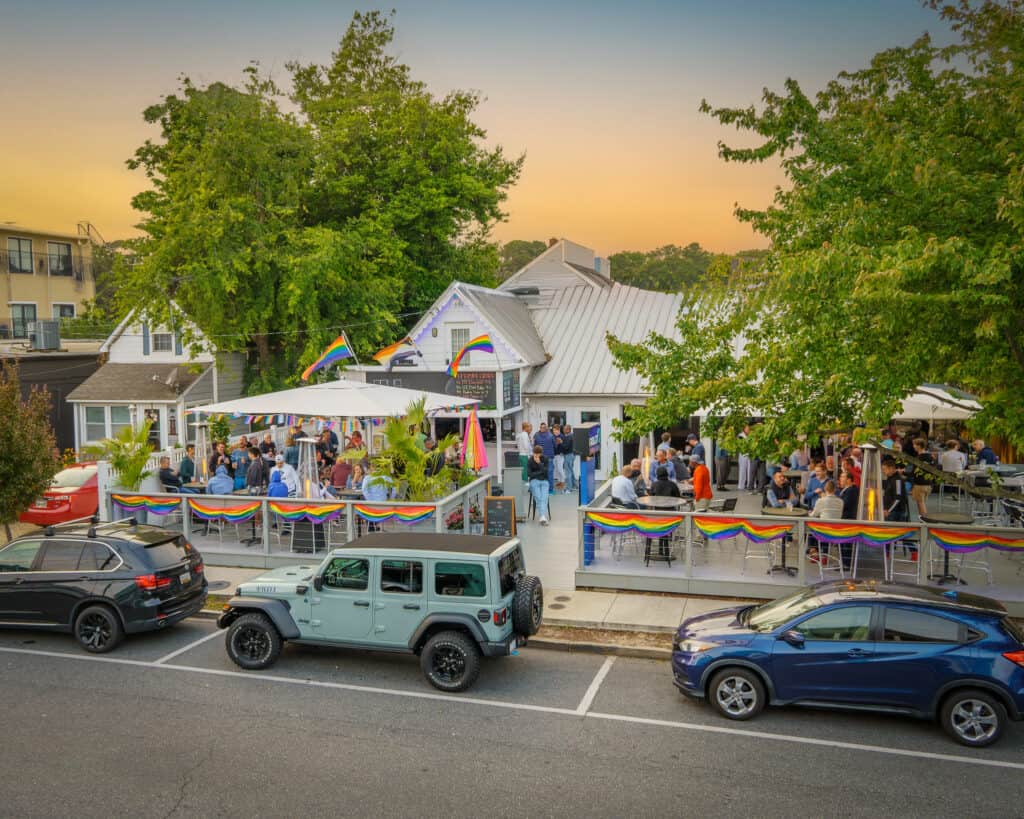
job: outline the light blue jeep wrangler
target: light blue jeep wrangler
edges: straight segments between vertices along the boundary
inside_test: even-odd
[[[419,654],[423,672],[431,684],[444,691],[461,691],[472,685],[480,671],[480,658],[510,655],[541,627],[544,595],[539,578],[526,575],[521,545],[517,538],[408,532],[370,534],[332,551],[319,566],[301,565],[274,570],[240,586],[217,623],[227,629],[226,652],[236,664],[246,669],[265,669],[277,659],[284,641]]]

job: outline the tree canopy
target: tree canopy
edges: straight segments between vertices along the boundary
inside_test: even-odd
[[[546,250],[549,245],[543,241],[511,240],[502,245],[500,252],[500,263],[498,269],[498,279],[503,281],[515,273]]]
[[[762,108],[718,108],[702,102],[702,111],[756,139],[755,147],[720,146],[720,157],[729,162],[779,161],[789,181],[764,211],[738,207],[735,215],[772,241],[765,263],[720,271],[687,299],[678,324],[682,342],[655,337],[638,346],[608,339],[619,366],[638,368],[655,394],[646,408],[634,411],[629,434],[682,419],[702,409],[722,418],[723,436],[728,441],[751,413],[769,419],[757,438],[744,446],[766,453],[802,434],[861,422],[880,426],[896,413],[903,397],[924,382],[946,383],[978,394],[985,408],[973,423],[978,433],[1002,435],[1018,446],[1024,445],[1024,23],[1021,2],[965,1],[953,6],[931,5],[956,34],[952,46],[938,48],[926,34],[908,46],[881,51],[861,70],[841,73],[812,99],[791,79],[781,92],[765,90]]]
[[[410,315],[423,311],[453,278],[490,284],[499,254],[487,232],[502,217],[501,204],[520,173],[522,158],[508,159],[500,148],[484,148],[485,132],[471,120],[480,97],[464,90],[436,98],[389,51],[395,31],[387,15],[357,12],[327,66],[290,64],[291,110],[285,110],[282,91],[253,64],[240,88],[217,82],[201,87],[184,77],[180,90],[145,111],[145,120],[160,127],[161,135],[139,147],[128,166],[143,169],[153,185],[133,199],[146,235],[135,244],[141,263],[121,270],[120,298],[125,307],[141,307],[155,320],[170,320],[170,297],[220,349],[249,351],[256,364],[249,389],[262,390],[290,381],[344,328],[357,351],[367,354],[395,338]]]
[[[694,242],[684,247],[667,245],[648,252],[626,251],[614,254],[610,258],[613,279],[622,283],[644,289],[666,292],[677,292],[700,282],[714,259],[714,254],[701,247],[699,243]]]

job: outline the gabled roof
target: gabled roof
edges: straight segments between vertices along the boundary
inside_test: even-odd
[[[121,321],[110,334],[101,346],[100,350],[103,354],[109,352],[112,346],[126,331],[131,326],[133,322],[139,320],[144,321],[144,318],[136,319],[137,309],[132,309]],[[180,309],[177,304],[172,301],[171,306],[176,313],[180,316],[183,323],[191,324]],[[208,340],[203,336],[204,341],[210,348],[210,352],[213,352],[213,345],[210,345]],[[201,334],[199,330],[192,325],[195,330]]]
[[[610,278],[583,261],[593,263],[595,258],[593,250],[563,238],[554,243],[503,282],[500,288],[504,290],[521,286],[542,286],[552,275],[552,270],[558,270],[567,275],[571,281],[599,288],[609,287],[611,283]]]
[[[67,401],[142,402],[150,401],[165,402],[175,402],[211,365],[201,365],[203,369],[196,373],[192,366],[146,363],[135,364],[125,363],[106,363],[67,396]]]

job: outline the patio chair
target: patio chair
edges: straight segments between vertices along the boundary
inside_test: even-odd
[[[771,568],[776,562],[774,548],[775,540],[771,540],[764,543],[757,543],[744,536],[744,550],[741,573],[746,575],[746,564],[749,559],[759,560],[765,558],[768,562],[768,567],[767,574],[771,574]]]

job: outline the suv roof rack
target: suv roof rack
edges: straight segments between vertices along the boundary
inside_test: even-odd
[[[130,527],[136,527],[137,523],[136,519],[133,515],[132,517],[127,518],[116,521],[110,521],[103,523],[93,523],[90,527],[87,534],[89,538],[96,538],[98,530],[117,526],[126,525]],[[95,522],[95,515],[93,519]]]

